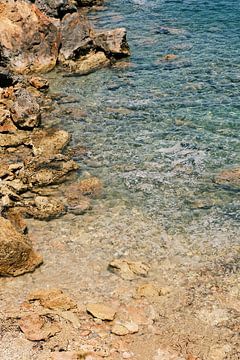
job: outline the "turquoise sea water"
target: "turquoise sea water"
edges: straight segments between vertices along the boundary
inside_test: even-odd
[[[196,239],[205,238],[220,244],[224,241],[238,242],[240,233],[239,229],[240,211],[240,194],[237,188],[224,188],[213,183],[213,177],[224,168],[240,167],[240,3],[236,0],[185,0],[177,1],[117,0],[107,2],[105,8],[101,11],[91,13],[90,18],[95,26],[107,28],[127,27],[132,56],[116,66],[83,77],[57,78],[53,91],[61,91],[63,95],[59,102],[63,108],[73,107],[82,109],[85,114],[76,116],[63,115],[63,126],[73,134],[72,146],[87,146],[88,154],[81,162],[82,169],[100,177],[105,185],[102,201],[108,203],[110,208],[120,201],[129,209],[136,208],[141,209],[142,213],[158,222],[171,234],[183,233]],[[177,55],[174,60],[166,61],[163,57],[168,54]]]

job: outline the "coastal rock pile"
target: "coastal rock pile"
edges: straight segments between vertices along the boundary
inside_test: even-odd
[[[81,74],[85,74],[104,66],[109,65],[116,58],[130,55],[129,48],[126,38],[126,30],[122,29],[95,31],[89,23],[85,14],[80,8],[91,5],[95,2],[85,2],[69,0],[61,1],[57,0],[53,1],[46,1],[38,0],[31,2],[20,0],[16,2],[13,0],[4,1],[0,0],[0,65],[7,67],[14,72],[21,74],[40,72],[42,73],[47,72],[53,69],[57,63],[60,63],[70,70]]]
[[[59,63],[68,71],[85,74],[112,63],[115,58],[129,55],[129,49],[126,39],[126,29],[95,31],[87,20],[86,13],[82,8],[100,4],[95,0],[78,1],[72,0],[53,0],[49,1],[35,0],[0,0],[0,229],[0,276],[15,276],[35,269],[43,260],[32,249],[31,242],[27,234],[27,228],[24,217],[32,217],[42,220],[47,220],[61,215],[68,211],[78,215],[92,208],[90,198],[99,195],[102,185],[98,178],[90,178],[71,184],[69,190],[64,184],[70,174],[78,169],[79,165],[63,152],[70,141],[70,136],[66,131],[53,128],[43,128],[41,122],[43,116],[43,109],[48,107],[52,100],[43,93],[49,88],[48,80],[35,75],[31,76],[27,74],[49,72]]]

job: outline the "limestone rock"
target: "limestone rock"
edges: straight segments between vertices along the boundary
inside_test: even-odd
[[[29,79],[29,83],[34,87],[39,90],[45,90],[49,88],[49,84],[48,80],[38,76],[34,76]]]
[[[82,56],[79,60],[75,61],[70,61],[69,60],[68,65],[71,71],[72,72],[79,75],[86,75],[91,73],[99,69],[109,66],[111,63],[109,59],[107,57],[104,52],[100,51],[96,52],[93,51],[86,55],[87,56]]]
[[[110,30],[105,30],[97,31],[94,35],[94,42],[96,46],[102,49],[105,53],[119,58],[120,57],[128,56],[130,55],[130,51],[129,46],[127,42],[126,35],[127,33],[125,28],[116,28],[118,29]]]
[[[160,294],[160,289],[158,289],[158,287],[153,284],[149,283],[148,283],[140,285],[137,289],[137,296],[142,297],[152,298],[153,297],[158,297]]]
[[[33,202],[31,203],[33,204],[26,207],[25,212],[36,219],[44,220],[48,220],[52,219],[64,214],[66,210],[64,205],[61,200],[56,198],[44,196],[36,196]]]
[[[11,275],[16,276],[24,273],[33,271],[34,269],[42,263],[42,259],[39,255],[34,252],[30,243],[26,236],[24,236],[17,231],[13,226],[9,220],[0,217],[0,275],[5,276]]]
[[[24,144],[28,142],[28,135],[29,135],[27,131],[23,131],[19,130],[12,134],[10,133],[0,133],[0,147],[15,147]]]
[[[70,134],[67,132],[63,130],[49,129],[41,129],[35,130],[31,136],[31,144],[33,149],[33,153],[36,157],[40,155],[45,157],[47,155],[48,157],[60,153],[70,141]]]
[[[125,336],[124,335],[137,333],[139,330],[138,324],[131,322],[118,322],[120,321],[116,322],[115,323],[112,328],[111,332],[114,334],[121,336]]]
[[[34,96],[26,89],[19,89],[15,94],[15,99],[14,104],[11,109],[12,117],[13,120],[16,126],[20,128],[32,128],[38,126],[40,122],[41,116],[40,112],[40,108]]]
[[[111,321],[114,319],[116,312],[111,306],[106,305],[99,303],[95,304],[88,304],[87,307],[87,312],[88,312],[94,317],[102,320],[106,320]]]
[[[93,41],[91,37],[91,28],[90,24],[85,16],[78,13],[74,13],[72,14],[67,14],[63,19],[61,24],[61,28],[62,40],[61,38],[62,45],[60,51],[59,59],[63,62],[67,60],[76,60],[90,52],[93,47]]]
[[[49,290],[38,290],[33,292],[29,294],[28,299],[28,301],[32,301],[39,300],[41,305],[46,308],[52,309],[56,309],[67,310],[72,309],[76,307],[76,303],[67,295],[61,290],[59,289],[51,289]]]
[[[52,323],[53,322],[48,322],[46,318],[35,313],[34,313],[23,316],[19,321],[19,326],[22,331],[25,335],[28,340],[35,341],[46,340],[53,336],[62,330],[61,329],[60,327],[56,322]]]
[[[109,265],[109,270],[117,274],[121,277],[126,280],[133,280],[138,277],[141,276],[146,277],[148,273],[149,270],[149,266],[142,262],[138,261],[132,261],[124,259],[114,259]]]
[[[35,6],[30,4],[25,1],[21,0],[16,1],[12,0],[6,1],[0,0],[0,58],[1,62],[15,72],[19,73],[40,72],[47,72],[54,68],[57,60],[58,52],[60,41],[59,31],[52,21]]]

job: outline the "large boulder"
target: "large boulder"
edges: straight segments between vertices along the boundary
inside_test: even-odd
[[[59,58],[63,63],[70,60],[76,60],[85,55],[89,53],[93,47],[93,41],[91,37],[92,30],[89,22],[85,16],[78,13],[68,14],[63,18],[61,25],[61,40],[62,44],[60,52]]]
[[[94,36],[94,42],[96,46],[97,47],[103,50],[107,55],[112,56],[119,58],[120,57],[128,56],[130,55],[130,51],[129,46],[127,42],[126,35],[127,33],[125,28],[116,28],[118,29],[110,30],[105,30],[97,31]]]
[[[31,244],[28,238],[17,231],[13,226],[10,221],[0,216],[0,276],[15,276],[20,275],[24,273],[33,271],[34,269],[42,263],[42,257],[35,253],[32,248]]]
[[[54,68],[57,60],[58,52],[60,41],[59,29],[55,25],[51,19],[44,14],[34,5],[21,0],[16,1],[12,0],[6,1],[0,0],[0,65],[6,66],[13,71],[18,73],[41,72],[47,72]]]

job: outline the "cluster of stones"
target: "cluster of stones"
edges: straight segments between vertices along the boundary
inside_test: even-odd
[[[70,211],[76,214],[81,214],[91,208],[90,197],[99,194],[102,183],[96,178],[90,177],[65,186],[64,183],[80,166],[63,152],[71,139],[69,133],[63,130],[42,127],[43,108],[48,108],[52,100],[45,95],[49,83],[44,79],[33,74],[52,70],[58,62],[69,70],[84,74],[110,64],[114,58],[129,55],[125,29],[97,31],[93,30],[83,12],[84,7],[96,5],[96,1],[55,0],[51,1],[27,1],[0,0],[0,276],[16,276],[35,269],[42,261],[42,257],[33,251],[31,242],[27,234],[27,228],[24,218],[50,219]]]

